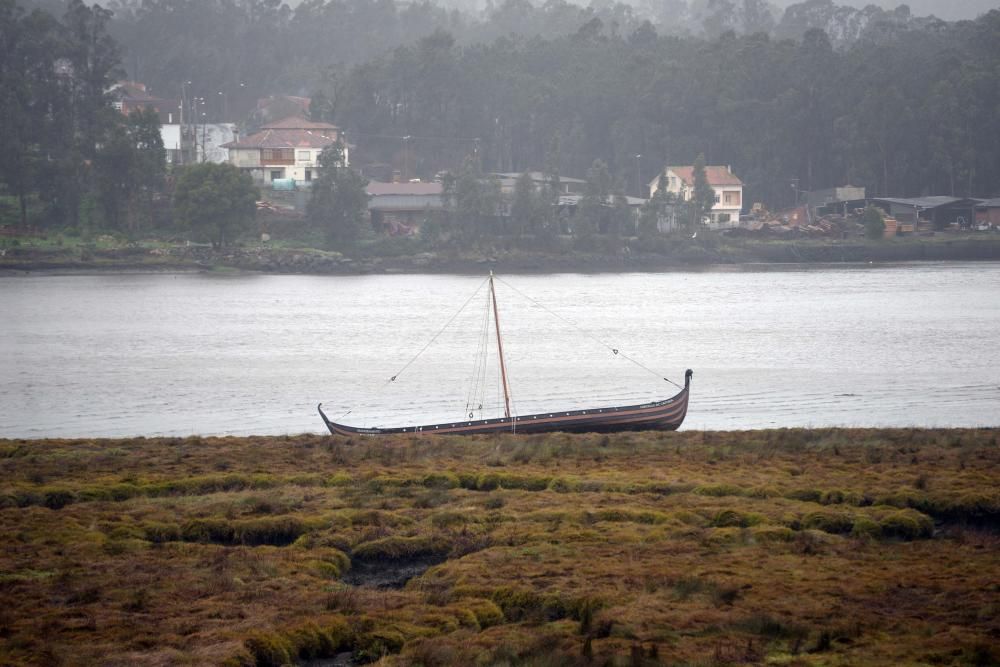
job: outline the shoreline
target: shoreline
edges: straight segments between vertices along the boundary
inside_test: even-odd
[[[539,434],[509,433],[468,435],[443,435],[424,432],[420,433],[385,434],[380,436],[337,436],[320,429],[293,433],[197,433],[189,432],[118,435],[63,435],[19,436],[0,433],[0,448],[24,444],[35,446],[85,444],[103,444],[110,445],[139,442],[173,442],[211,440],[245,444],[262,440],[294,440],[304,438],[322,438],[374,446],[380,443],[402,442],[431,437],[442,443],[459,443],[465,440],[484,440],[513,437],[530,440],[559,435],[578,437],[600,436],[600,433],[572,433],[559,431]],[[611,437],[627,437],[630,433],[658,436],[674,433],[685,438],[744,437],[769,437],[777,433],[805,436],[857,433],[871,434],[956,433],[1000,433],[1000,423],[992,425],[939,425],[881,426],[875,425],[775,426],[722,429],[700,428],[681,428],[674,431],[640,431],[612,433]]]
[[[961,238],[957,239],[910,240],[898,243],[801,243],[754,241],[715,246],[680,244],[668,253],[577,254],[537,253],[515,250],[486,253],[422,253],[392,257],[349,257],[339,253],[311,249],[239,248],[218,254],[205,247],[180,247],[165,255],[136,248],[92,252],[86,259],[67,251],[17,250],[0,259],[0,276],[40,273],[66,274],[79,273],[197,273],[202,272],[325,275],[404,274],[480,274],[487,267],[510,274],[555,273],[619,273],[739,269],[762,269],[809,265],[834,266],[928,262],[969,262],[1000,261],[1000,238]]]

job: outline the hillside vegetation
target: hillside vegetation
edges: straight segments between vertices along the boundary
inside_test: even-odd
[[[386,665],[710,665],[760,663],[798,665],[996,665],[1000,627],[1000,454],[996,430],[853,430],[833,429],[454,438],[346,439],[317,436],[165,439],[0,441],[0,665],[308,664],[313,659],[340,655],[344,665],[380,660]]]

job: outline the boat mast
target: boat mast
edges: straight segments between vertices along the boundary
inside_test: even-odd
[[[511,418],[510,408],[509,391],[506,374],[498,315],[497,303],[494,286],[493,272],[491,269],[490,274],[489,283],[494,315],[494,319],[496,330],[500,367],[505,401],[505,418]]]

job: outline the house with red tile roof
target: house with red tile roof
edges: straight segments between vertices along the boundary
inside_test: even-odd
[[[743,203],[743,182],[734,174],[729,166],[705,166],[707,181],[715,192],[715,203],[710,212],[709,227],[713,229],[725,229],[738,226],[739,218]],[[667,190],[683,201],[688,201],[692,198],[694,190],[694,166],[666,166],[662,173]],[[657,175],[649,184],[650,199],[654,196],[660,186],[660,175]]]
[[[343,140],[340,128],[332,124],[312,121],[294,116],[263,125],[258,132],[223,145],[229,152],[229,163],[250,172],[256,182],[266,184],[281,181],[286,184],[290,179],[298,186],[311,183],[317,177],[320,168],[319,157],[325,148]],[[349,162],[348,146],[344,144],[344,166]]]

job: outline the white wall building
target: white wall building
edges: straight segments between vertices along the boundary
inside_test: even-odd
[[[706,179],[715,192],[715,203],[709,214],[708,226],[713,229],[725,229],[738,226],[739,218],[743,203],[743,183],[731,170],[729,166],[705,166]],[[694,166],[670,166],[664,168],[662,174],[664,178],[667,191],[684,201],[688,201],[692,198],[694,190]],[[659,189],[660,175],[657,175],[649,184],[650,199],[654,196]]]
[[[297,117],[292,117],[262,126],[259,132],[245,138],[220,145],[220,149],[228,149],[228,158],[230,163],[251,173],[257,183],[270,184],[276,181],[287,182],[289,178],[298,186],[309,183],[318,177],[320,167],[319,156],[325,148],[341,140],[341,131],[337,126],[326,123],[316,122]],[[349,160],[348,147],[344,144],[344,163],[346,167]]]

